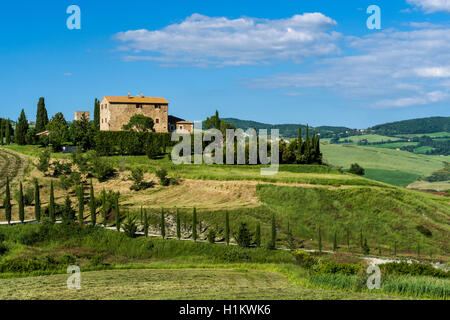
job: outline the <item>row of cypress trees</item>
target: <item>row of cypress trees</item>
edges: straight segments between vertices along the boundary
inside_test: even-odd
[[[9,145],[12,141],[13,127],[12,129],[11,121],[8,119],[4,119],[0,118],[0,145],[5,145],[3,144]]]

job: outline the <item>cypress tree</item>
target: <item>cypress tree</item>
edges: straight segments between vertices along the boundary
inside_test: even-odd
[[[301,144],[303,140],[302,139],[302,130],[301,125],[299,125],[298,130],[298,139],[297,137],[299,145]]]
[[[162,239],[165,239],[166,232],[165,227],[165,221],[164,210],[165,209],[161,208],[161,221],[160,225],[161,231],[161,235]]]
[[[92,180],[91,179],[90,188],[90,204],[91,222],[94,227],[96,224],[96,207],[94,191]]]
[[[74,220],[75,222],[75,217],[74,212],[72,208],[72,202],[69,195],[67,194],[65,198],[64,211],[64,217],[63,217],[66,223],[72,223]]]
[[[196,209],[194,206],[193,213],[192,230],[192,236],[194,241],[197,241],[197,214]]]
[[[181,238],[181,221],[178,209],[176,211],[176,227],[177,239],[180,240]]]
[[[275,219],[275,215],[273,212],[272,216],[271,227],[271,241],[270,245],[271,249],[276,249],[276,228]]]
[[[25,145],[26,143],[26,136],[29,127],[28,124],[24,110],[23,108],[20,115],[20,116],[16,125],[15,136],[15,142],[20,145]]]
[[[217,109],[215,114],[214,121],[214,125],[215,129],[219,130],[221,129],[220,126],[220,122],[221,122],[219,117],[219,113]]]
[[[363,241],[363,233],[361,228],[360,233],[360,247],[362,248],[364,244]]]
[[[321,254],[322,250],[322,239],[321,228],[319,225],[318,234],[318,245],[319,251]]]
[[[11,199],[10,188],[9,177],[7,177],[6,182],[5,198],[4,202],[5,212],[5,216],[8,223],[9,225],[11,221]]]
[[[80,186],[77,191],[78,201],[78,220],[80,224],[83,224],[84,220],[84,198],[84,193],[83,186]]]
[[[333,245],[333,251],[337,251],[337,231],[335,231]]]
[[[229,245],[230,239],[230,229],[229,214],[230,213],[226,212],[225,217],[225,240],[227,245]]]
[[[120,232],[121,224],[120,208],[119,205],[119,195],[117,195],[115,200],[115,212],[116,228],[118,232]]]
[[[5,141],[6,145],[9,145],[11,142],[11,127],[10,120],[8,119],[5,124]]]
[[[346,238],[347,242],[347,246],[349,250],[350,248],[350,232],[348,228],[347,231],[347,238],[346,236],[347,240]]]
[[[34,209],[35,213],[35,219],[38,221],[40,221],[41,208],[40,197],[39,183],[37,179],[35,179],[35,196],[34,194],[35,201],[35,205]]]
[[[105,228],[107,225],[107,204],[106,191],[103,187],[102,194],[102,208],[103,224]]]
[[[145,237],[148,237],[149,231],[149,218],[147,214],[147,210],[145,210],[143,220],[144,218],[144,227],[143,225],[144,233]]]
[[[98,130],[100,130],[100,102],[96,97],[94,105],[94,120],[95,128]]]
[[[45,106],[45,102],[43,97],[42,96],[39,100],[37,107],[36,124],[36,132],[40,133],[46,130],[46,127],[49,121],[47,111]]]
[[[56,219],[55,218],[55,205],[54,194],[54,190],[53,181],[51,181],[50,189],[50,193],[49,210],[49,215],[51,223],[55,223]]]
[[[4,141],[4,126],[3,122],[4,123],[3,119],[0,118],[0,145],[3,145]]]
[[[20,182],[19,187],[19,199],[18,203],[19,209],[19,220],[22,222],[20,223],[24,223],[25,217],[24,206],[24,202],[23,187],[22,182]]]
[[[259,222],[256,227],[255,238],[255,243],[256,247],[260,247],[261,245],[261,227]]]

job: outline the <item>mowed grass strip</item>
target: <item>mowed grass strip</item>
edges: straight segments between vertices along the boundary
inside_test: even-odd
[[[144,270],[114,270],[85,272],[81,272],[81,290],[69,290],[66,283],[69,275],[60,274],[56,275],[0,280],[0,300],[10,299],[33,300],[37,299],[64,300],[84,299],[89,300],[114,299],[142,299],[157,300],[161,299],[190,300],[198,299],[226,300],[231,299],[244,300],[320,299],[389,299],[393,298],[386,295],[378,295],[330,290],[306,288],[292,284],[282,275],[270,272],[240,269],[190,269],[156,270],[148,269]]]

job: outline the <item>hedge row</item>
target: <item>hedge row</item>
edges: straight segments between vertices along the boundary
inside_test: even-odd
[[[96,135],[95,139],[96,151],[100,154],[105,156],[114,155],[145,155],[149,146],[157,146],[163,150],[167,147],[174,145],[171,141],[171,133],[140,132],[124,131],[112,132],[114,131],[99,131]]]

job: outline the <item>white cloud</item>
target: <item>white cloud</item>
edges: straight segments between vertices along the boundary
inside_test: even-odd
[[[320,57],[334,55],[340,52],[337,42],[340,38],[340,34],[331,30],[338,24],[334,20],[320,13],[304,13],[290,18],[274,20],[245,17],[234,19],[229,19],[225,17],[210,17],[198,14],[193,14],[180,23],[170,25],[160,30],[133,30],[117,33],[114,38],[122,42],[119,50],[128,51],[127,60],[150,60],[165,63],[176,63],[191,64],[199,66],[212,65],[249,65],[265,63],[275,60],[292,61],[299,62],[306,58],[313,57]]]
[[[437,67],[419,68],[415,70],[415,71],[418,76],[430,78],[449,78],[450,76],[450,66],[445,66],[447,67]]]
[[[281,74],[268,77],[248,80],[245,84],[250,87],[263,88],[317,88],[332,92],[363,105],[376,108],[403,107],[429,104],[449,100],[448,89],[450,74],[450,28],[430,29],[426,28],[417,30],[407,31],[387,30],[362,37],[347,37],[347,46],[353,50],[353,55],[326,59],[318,62],[311,72],[291,74]]]
[[[408,3],[417,7],[421,9],[426,13],[443,12],[449,12],[450,14],[450,0],[407,0],[407,4]]]

